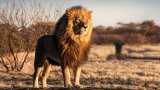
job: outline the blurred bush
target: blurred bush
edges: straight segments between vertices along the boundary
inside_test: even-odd
[[[111,44],[118,41],[119,42],[123,42],[123,43],[132,45],[137,44],[156,44],[160,43],[160,27],[155,24],[154,21],[146,20],[148,21],[145,21],[141,23],[134,23],[132,22],[127,24],[121,23],[117,23],[121,26],[117,27],[113,27],[109,26],[110,27],[100,26],[94,27],[93,29],[92,44]]]

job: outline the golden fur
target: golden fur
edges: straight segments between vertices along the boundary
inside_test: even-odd
[[[91,12],[80,6],[76,6],[66,10],[66,12],[59,20],[56,25],[55,31],[53,35],[49,35],[43,36],[39,39],[36,48],[34,66],[35,72],[34,70],[33,81],[33,85],[36,89],[37,88],[40,86],[38,84],[39,76],[42,70],[42,67],[44,67],[43,73],[42,76],[42,87],[47,87],[46,80],[49,74],[51,67],[51,65],[59,65],[61,66],[64,80],[64,86],[67,87],[71,87],[70,72],[70,68],[73,68],[74,74],[75,75],[74,80],[74,85],[75,87],[79,87],[80,85],[79,81],[81,70],[81,66],[87,61],[89,49],[90,39],[92,31],[91,14]]]
[[[91,12],[88,11],[82,7],[75,7],[66,11],[66,12],[57,24],[54,35],[57,37],[59,45],[60,45],[61,52],[61,56],[65,63],[66,65],[67,63],[70,67],[74,67],[72,66],[82,64],[87,60],[87,55],[86,57],[89,47],[90,40],[92,29]],[[73,30],[73,21],[74,17],[79,16],[77,15],[82,15],[81,19],[83,19],[85,23],[85,21],[87,21],[88,27],[88,31],[87,35],[76,35]],[[66,22],[68,23],[65,23]]]

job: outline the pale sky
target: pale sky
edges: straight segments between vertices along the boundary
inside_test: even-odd
[[[129,23],[127,22],[141,22],[145,20],[153,20],[157,23],[156,24],[160,25],[160,0],[26,0],[27,3],[31,3],[31,2],[36,1],[40,2],[45,7],[49,7],[50,3],[54,5],[52,6],[59,7],[62,11],[63,14],[65,10],[73,6],[80,5],[84,7],[93,12],[93,18],[92,16],[93,22],[93,26],[101,25],[106,26],[114,26],[118,23],[117,22]],[[17,0],[0,0],[1,2],[0,4],[5,4],[5,2],[10,1],[19,1]]]

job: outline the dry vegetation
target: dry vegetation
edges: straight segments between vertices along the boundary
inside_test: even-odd
[[[138,45],[143,44],[156,44],[160,42],[160,27],[154,23],[155,22],[151,20],[148,20],[144,21],[140,23],[135,23],[133,22],[125,24],[126,23],[119,23],[120,26],[118,27],[114,27],[110,26],[108,27],[102,26],[98,26],[93,28],[93,38],[92,36],[93,40],[92,43],[95,44],[109,44],[117,42],[117,41],[122,42],[126,44],[134,45],[140,44]]]
[[[160,52],[160,46],[158,45],[153,46],[151,45],[134,46],[130,46],[128,45],[124,46],[122,54],[123,53],[124,53],[131,56],[135,56],[139,57],[139,59],[129,58],[125,60],[119,60],[113,59],[109,60],[105,59],[111,54],[114,54],[114,46],[112,45],[92,45],[91,50],[89,55],[89,59],[88,63],[84,65],[82,70],[81,79],[80,81],[84,89],[85,88],[100,88],[121,89],[156,89],[160,88],[160,56],[159,58]],[[5,72],[5,68],[0,65],[1,66],[0,73],[0,87],[3,88],[28,88],[32,87],[32,81],[33,67],[34,53],[30,53],[29,57],[26,59],[30,61],[28,62],[27,62],[24,69],[20,72]],[[52,71],[50,75],[48,80],[48,84],[49,88],[54,87],[54,88],[63,87],[63,83],[61,70],[60,67],[52,66]],[[149,57],[156,57],[150,59]],[[144,58],[147,57],[149,58]]]
[[[150,21],[146,20],[146,21],[140,23],[136,23],[132,22],[127,24],[119,23],[121,27],[108,27],[98,26],[93,28],[92,45],[91,50],[89,56],[89,61],[84,66],[82,71],[81,78],[80,82],[84,88],[90,88],[127,89],[160,89],[160,35],[160,27],[151,20]],[[25,4],[23,0],[19,2],[19,5],[13,4],[8,3],[6,7],[0,6],[0,89],[9,88],[7,89],[24,88],[32,88],[32,76],[34,68],[33,69],[34,55],[35,45],[39,37],[46,34],[51,34],[54,32],[55,22],[54,22],[61,13],[60,9],[56,9],[51,12],[52,8],[48,9],[44,9],[41,5],[35,2],[31,4],[29,10],[25,10]],[[49,87],[63,87],[62,73],[59,67],[52,66],[52,70],[53,69],[49,77],[48,82]],[[114,56],[115,52],[115,48],[112,44],[116,42],[120,42],[124,43],[122,50],[122,55],[127,56],[121,60],[117,60]],[[54,13],[54,16],[52,18],[50,13]]]

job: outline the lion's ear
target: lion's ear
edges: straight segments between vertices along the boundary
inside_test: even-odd
[[[66,10],[66,14],[70,14],[72,12],[70,10]]]
[[[69,10],[66,10],[66,15],[68,19],[72,14],[73,13]]]
[[[67,13],[69,10],[66,10]]]

